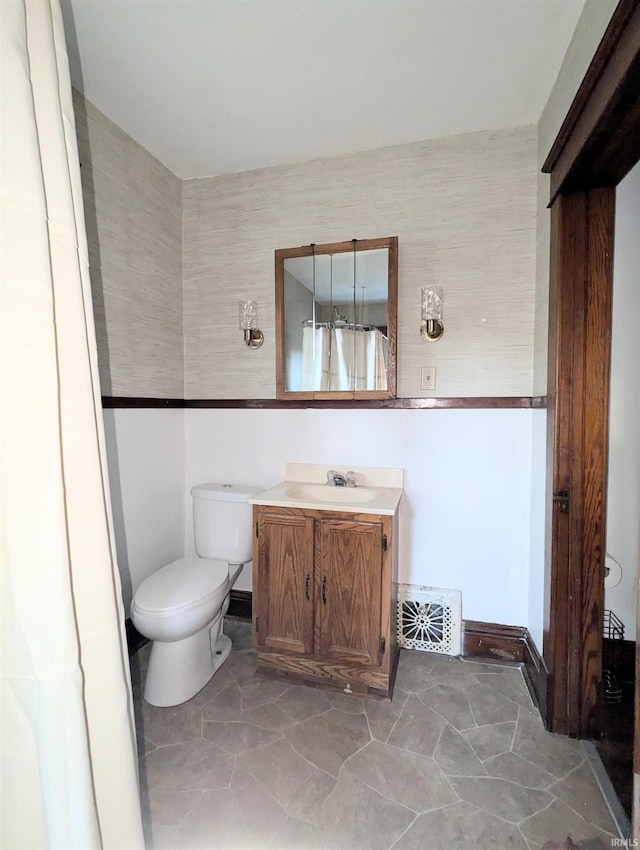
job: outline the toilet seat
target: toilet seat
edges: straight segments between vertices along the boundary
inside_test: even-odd
[[[151,575],[141,583],[134,596],[133,604],[140,613],[150,615],[170,615],[202,606],[211,598],[217,595],[229,579],[229,565],[225,561],[192,557],[177,560],[167,565]]]

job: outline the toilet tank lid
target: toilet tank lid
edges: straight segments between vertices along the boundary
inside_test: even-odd
[[[263,489],[252,485],[223,483],[206,483],[193,486],[190,493],[194,496],[214,501],[222,501],[247,502],[250,497],[255,495]]]

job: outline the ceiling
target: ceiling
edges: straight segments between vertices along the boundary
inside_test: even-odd
[[[469,132],[536,124],[551,90],[585,0],[62,0],[72,82],[92,103],[182,179],[261,168]]]
[[[359,303],[364,300],[367,304],[380,303],[388,303],[388,286],[389,254],[387,248],[353,252],[326,254],[318,254],[314,256],[292,257],[284,259],[284,270],[290,274],[309,291],[315,293],[315,302],[323,304],[347,304],[355,300]]]

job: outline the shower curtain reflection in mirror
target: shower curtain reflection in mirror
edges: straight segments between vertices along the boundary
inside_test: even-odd
[[[302,330],[302,342],[301,375],[299,389],[307,391],[383,390],[387,388],[387,339],[378,328],[356,329],[304,326]]]

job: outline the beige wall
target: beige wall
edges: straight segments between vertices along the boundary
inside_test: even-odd
[[[81,168],[102,393],[117,396],[182,397],[184,384],[182,318],[181,230],[181,181],[78,94],[73,92]]]
[[[532,393],[536,212],[536,142],[535,127],[475,133],[285,167],[186,181],[183,190],[184,239],[183,248],[185,368],[187,398],[274,398],[275,392],[274,287],[274,249],[308,244],[396,235],[399,239],[398,395],[405,397],[438,396],[528,396]],[[423,343],[419,335],[420,287],[432,281],[445,287],[445,337],[435,345]],[[237,325],[237,300],[254,297],[260,304],[260,326],[266,336],[264,347],[254,352],[243,345]],[[420,389],[420,370],[423,365],[437,366],[437,392],[426,393]]]
[[[405,397],[531,395],[534,325],[536,201],[536,128],[476,133],[284,167],[182,182],[78,94],[75,100],[103,395],[203,398],[271,398],[275,396],[274,249],[304,244],[393,235],[399,236],[399,293],[398,394]],[[435,345],[424,344],[419,335],[420,287],[434,281],[445,287],[445,337]],[[266,344],[256,352],[243,345],[237,322],[237,300],[256,297]],[[420,370],[423,365],[437,366],[437,392],[420,390]]]

